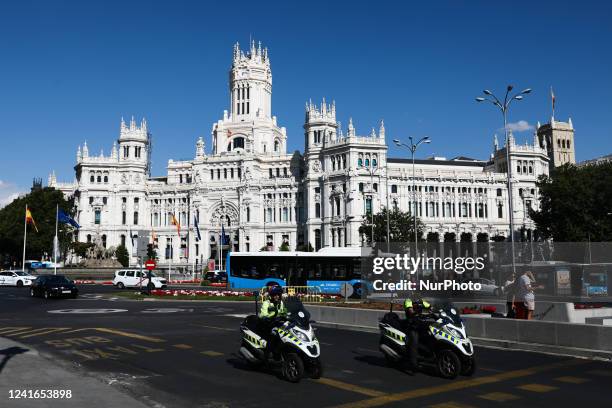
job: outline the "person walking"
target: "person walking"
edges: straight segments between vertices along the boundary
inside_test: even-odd
[[[535,283],[535,280],[531,271],[526,270],[518,279],[517,291],[516,296],[518,300],[516,303],[517,308],[516,312],[517,318],[521,319],[530,320],[533,318],[533,314],[535,307],[535,296],[533,287]]]
[[[515,318],[516,316],[515,298],[516,292],[516,277],[514,273],[511,273],[508,278],[504,284],[503,289],[506,296],[507,313],[506,316],[508,318]]]

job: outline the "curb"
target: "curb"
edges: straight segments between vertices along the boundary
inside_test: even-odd
[[[554,346],[543,344],[517,342],[501,340],[496,340],[474,337],[470,337],[474,345],[484,348],[531,352],[552,355],[573,357],[604,361],[612,361],[612,352],[601,350],[595,350],[558,346]],[[363,326],[316,321],[313,325],[326,328],[371,333],[379,333],[378,328]]]

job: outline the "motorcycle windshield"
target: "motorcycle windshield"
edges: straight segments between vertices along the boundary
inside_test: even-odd
[[[299,327],[306,329],[310,326],[310,313],[306,310],[304,306],[300,300],[296,298],[291,297],[286,299],[285,304],[287,311],[287,320],[292,323],[297,325]]]
[[[460,326],[462,322],[458,309],[454,305],[450,304],[443,304],[438,309],[438,315],[445,320],[447,320],[451,323],[457,326]]]

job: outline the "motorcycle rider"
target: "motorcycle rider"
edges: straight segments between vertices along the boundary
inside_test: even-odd
[[[276,327],[282,325],[283,321],[287,314],[287,310],[282,299],[283,290],[281,286],[277,285],[273,285],[268,288],[267,298],[262,304],[259,314],[260,328],[260,332],[262,336],[267,342],[267,346],[265,352],[267,357],[268,353],[275,349],[277,337],[278,336],[272,335],[272,330]]]
[[[407,337],[405,342],[409,366],[409,370],[413,372],[418,369],[418,355],[419,333],[422,323],[422,319],[424,315],[428,314],[431,309],[430,303],[424,300],[418,299],[413,300],[409,298],[404,301],[404,309],[406,318],[403,323],[403,327]]]

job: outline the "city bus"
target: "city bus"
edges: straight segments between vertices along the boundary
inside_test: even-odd
[[[287,251],[267,252],[230,252],[226,258],[226,266],[229,287],[239,289],[257,289],[275,282],[282,286],[307,286],[318,287],[323,294],[339,294],[343,283],[348,283],[352,285],[354,290],[354,296],[361,296],[362,288],[366,288],[366,283],[362,279],[362,261],[360,248],[327,248],[317,252],[291,252]]]

